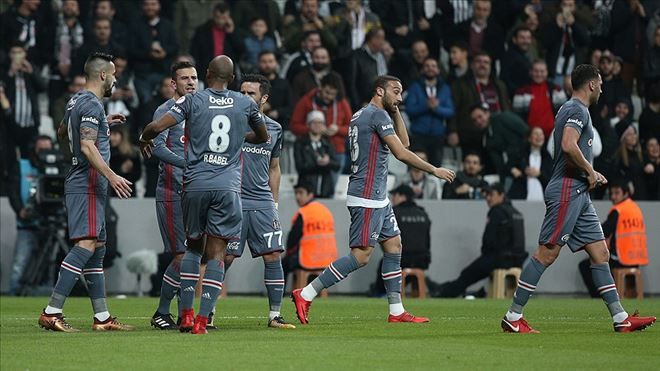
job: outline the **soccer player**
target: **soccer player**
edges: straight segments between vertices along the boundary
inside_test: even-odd
[[[133,326],[122,324],[110,315],[107,308],[103,264],[106,237],[105,222],[105,207],[109,184],[120,198],[129,198],[131,193],[131,183],[113,172],[108,165],[110,157],[109,139],[110,125],[125,122],[123,114],[106,116],[101,99],[110,97],[115,83],[115,68],[112,55],[93,53],[88,58],[84,66],[86,81],[85,89],[77,93],[69,100],[64,117],[58,129],[58,136],[62,142],[68,142],[68,148],[72,157],[72,166],[65,180],[65,203],[67,212],[69,238],[76,243],[63,260],[58,279],[51,295],[49,303],[40,316],[38,322],[41,327],[49,330],[67,332],[78,332],[63,317],[63,304],[82,273],[85,278],[94,313],[92,329],[97,331],[112,330],[132,330]]]
[[[159,169],[159,176],[156,191],[156,208],[158,224],[166,253],[174,255],[163,276],[159,305],[151,320],[151,325],[157,329],[168,330],[179,329],[170,312],[170,304],[177,292],[180,284],[179,271],[182,257],[185,252],[185,235],[181,205],[181,195],[183,176],[183,170],[185,166],[184,153],[184,131],[185,121],[162,131],[154,140],[154,156],[160,160]],[[173,63],[171,67],[172,86],[175,92],[173,97],[158,107],[153,116],[154,122],[166,113],[180,97],[197,90],[197,72],[193,64],[187,61]]]
[[[376,79],[371,102],[354,114],[349,127],[349,137],[352,173],[349,180],[347,204],[351,217],[349,236],[351,253],[331,263],[322,274],[305,287],[292,291],[292,298],[295,305],[298,318],[302,324],[307,324],[309,308],[312,301],[322,289],[327,288],[346,278],[350,273],[366,265],[378,241],[384,252],[382,267],[382,273],[389,303],[389,322],[411,322],[416,323],[429,322],[428,318],[414,316],[404,309],[401,299],[401,238],[394,213],[387,197],[386,185],[388,170],[388,156],[391,151],[397,159],[413,167],[452,183],[455,176],[453,171],[443,168],[437,168],[426,162],[407,149],[409,142],[407,130],[398,108],[402,100],[401,95],[403,90],[400,79],[392,76],[380,76]]]
[[[590,257],[592,278],[612,317],[614,330],[618,332],[630,332],[643,329],[655,322],[656,317],[639,317],[636,313],[631,316],[622,308],[609,267],[609,254],[599,220],[588,193],[596,187],[607,183],[606,178],[592,167],[592,144],[594,131],[588,108],[597,102],[602,92],[602,78],[597,68],[589,64],[583,64],[576,67],[570,76],[574,91],[571,99],[562,106],[555,117],[554,142],[555,140],[553,174],[545,190],[546,213],[541,228],[538,249],[523,269],[509,310],[501,322],[501,327],[505,332],[520,333],[539,333],[526,322],[523,316],[523,309],[546,268],[554,262],[565,244],[574,252],[584,249]]]
[[[242,215],[240,195],[241,169],[241,151],[244,141],[256,144],[266,142],[268,136],[263,118],[255,102],[242,94],[227,90],[227,86],[233,81],[233,61],[228,57],[220,54],[210,62],[206,75],[207,89],[180,97],[168,112],[156,121],[147,125],[140,139],[141,151],[148,157],[152,155],[153,138],[164,130],[186,120],[185,134],[185,153],[186,167],[184,171],[182,206],[188,246],[181,262],[180,277],[180,291],[182,314],[179,328],[181,332],[191,331],[195,334],[206,334],[208,318],[221,290],[224,277],[224,255],[228,244],[238,244],[241,232]],[[205,252],[208,259],[206,270],[202,282],[202,293],[199,312],[195,319],[193,308],[195,286],[199,278],[200,260]],[[201,242],[205,234],[206,244]]]
[[[285,321],[280,313],[281,304],[284,290],[284,277],[280,254],[283,249],[281,228],[277,208],[281,175],[279,161],[282,145],[282,126],[278,123],[264,115],[268,134],[267,143],[257,144],[244,143],[242,150],[243,170],[241,199],[243,210],[243,220],[240,243],[233,248],[228,248],[225,258],[225,269],[228,270],[234,259],[241,256],[247,241],[253,258],[261,256],[265,264],[264,281],[268,293],[269,307],[270,308],[268,326],[275,328],[295,328],[295,326]],[[268,100],[271,86],[269,80],[261,75],[245,75],[240,86],[241,93],[253,98],[263,115],[263,106]]]

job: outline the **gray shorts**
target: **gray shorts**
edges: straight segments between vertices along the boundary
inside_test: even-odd
[[[91,194],[65,194],[65,205],[67,213],[69,239],[75,241],[85,239],[95,239],[102,242],[106,240],[105,215],[105,210],[107,199],[107,195]]]
[[[175,200],[173,201],[156,201],[156,207],[157,219],[161,236],[163,241],[164,251],[176,254],[184,253],[186,249],[186,245],[185,232],[183,222],[183,214],[180,200]]]
[[[240,197],[238,192],[228,191],[184,191],[182,199],[182,207],[187,240],[191,239],[195,240],[199,239],[205,234],[214,237],[226,240],[239,240],[241,232],[242,210]]]
[[[539,245],[545,245],[550,244],[562,246],[566,243],[572,251],[576,252],[584,248],[585,245],[598,241],[604,240],[604,236],[601,225],[588,193],[583,191],[570,201],[546,200],[546,213],[542,225],[539,238]]]
[[[377,243],[400,235],[400,231],[392,208],[389,203],[386,207],[376,209],[360,207],[348,207],[351,218],[351,222],[349,230],[349,245],[351,248],[356,247],[368,246],[375,247]]]
[[[240,242],[235,248],[228,247],[227,254],[239,257],[242,255],[246,242],[247,242],[253,258],[261,256],[278,251],[283,251],[282,232],[277,210],[273,209],[247,210],[243,210],[243,218]]]

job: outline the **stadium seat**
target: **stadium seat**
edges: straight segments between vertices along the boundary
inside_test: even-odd
[[[427,292],[425,280],[425,275],[424,270],[417,268],[402,268],[401,292],[401,296],[404,297],[406,296],[406,292],[407,278],[410,276],[415,277],[417,282],[417,286],[413,285],[411,293],[411,297],[426,298]]]
[[[639,300],[643,299],[644,293],[643,279],[641,273],[641,269],[637,268],[613,268],[612,271],[618,294],[620,298],[635,298]],[[634,277],[632,284],[628,286],[626,278],[629,277]]]
[[[496,269],[491,272],[490,282],[490,286],[488,294],[488,298],[501,299],[506,297],[511,298],[516,289],[517,283],[521,274],[521,268],[513,267],[515,268],[503,269]],[[511,278],[508,281],[507,278]]]
[[[297,269],[294,273],[295,280],[294,283],[294,288],[302,288],[308,284],[311,276],[315,276],[318,277],[324,270],[313,270]],[[323,289],[319,296],[322,297],[327,297],[328,295],[327,289]]]

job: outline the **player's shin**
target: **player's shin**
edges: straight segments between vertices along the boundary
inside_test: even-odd
[[[180,289],[181,307],[183,310],[192,309],[194,300],[195,291],[195,287],[199,279],[199,275],[201,258],[201,254],[191,250],[187,250],[184,255],[181,262],[180,277]]]
[[[609,263],[602,263],[600,264],[592,264],[590,268],[591,268],[592,277],[595,285],[599,293],[609,310],[614,322],[623,322],[628,316],[621,304],[612,275],[610,271]]]
[[[78,280],[83,269],[94,252],[78,246],[74,246],[69,252],[63,261],[60,270],[58,279],[45,312],[49,314],[61,313],[65,301]]]
[[[162,314],[166,314],[170,313],[170,305],[180,286],[180,276],[179,272],[180,268],[180,264],[175,258],[169,264],[163,276],[159,305],[157,311]]]
[[[301,295],[305,300],[310,301],[314,299],[322,289],[330,287],[347,277],[352,272],[360,268],[360,265],[355,256],[351,254],[340,258],[329,265],[321,274],[302,290]]]
[[[106,321],[110,316],[106,301],[106,295],[103,262],[106,250],[105,246],[96,248],[93,254],[83,269],[83,273],[87,286],[93,309],[95,318],[100,321]]]
[[[401,253],[390,253],[384,252],[382,263],[382,276],[388,299],[390,314],[397,316],[401,314],[405,311],[401,299],[401,281],[402,277],[401,262]]]
[[[267,290],[269,303],[269,319],[271,320],[280,315],[280,311],[284,288],[284,276],[281,262],[279,259],[274,261],[264,261],[265,266],[264,275],[264,282]]]
[[[514,321],[520,319],[524,307],[532,294],[535,290],[538,283],[546,267],[534,257],[532,257],[523,269],[519,280],[517,288],[514,294],[513,301],[507,314],[507,318]]]

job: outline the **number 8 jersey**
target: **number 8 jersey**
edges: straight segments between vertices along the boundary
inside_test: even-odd
[[[188,94],[178,99],[169,111],[179,124],[186,120],[184,150],[186,163],[183,185],[184,191],[202,191],[217,190],[241,192],[241,151],[246,133],[250,130],[265,124],[256,104],[252,99],[237,92],[207,88],[203,91]]]

